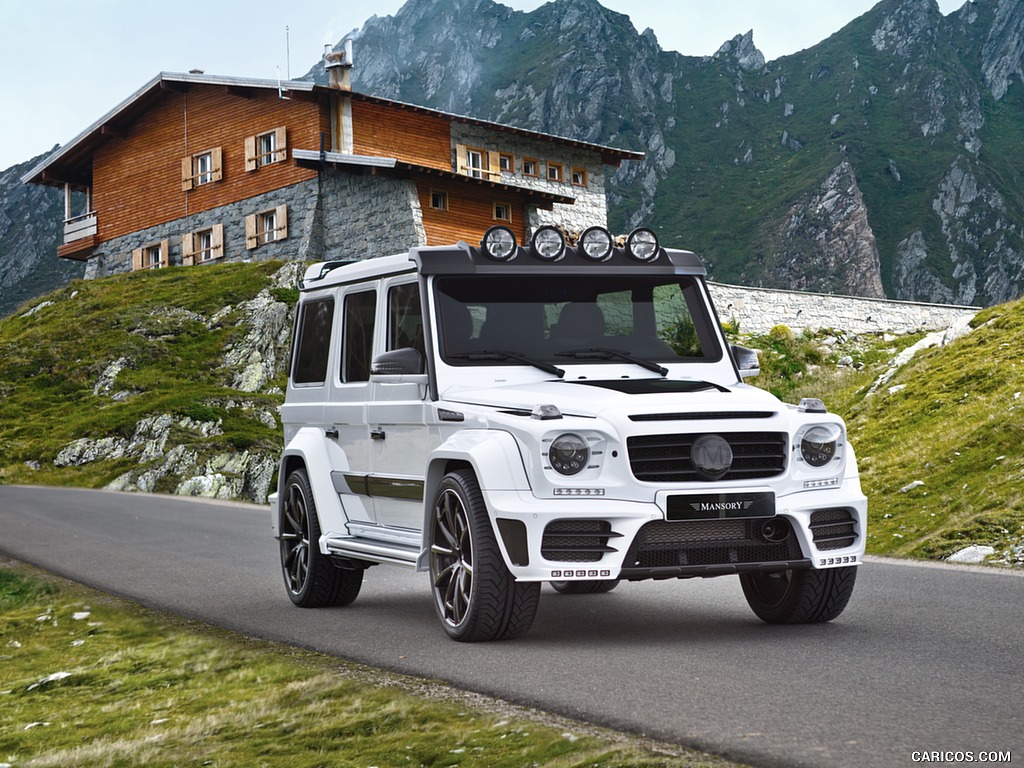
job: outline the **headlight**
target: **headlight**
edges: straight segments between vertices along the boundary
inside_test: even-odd
[[[532,238],[531,245],[532,254],[539,259],[550,262],[557,261],[563,254],[565,250],[565,239],[558,229],[549,225],[538,227]]]
[[[551,467],[561,475],[575,475],[587,467],[590,457],[590,450],[587,442],[581,437],[574,434],[568,433],[559,436],[553,440],[548,452],[548,457]]]
[[[645,228],[640,228],[632,231],[627,239],[626,248],[627,253],[633,258],[642,262],[647,262],[652,261],[657,257],[660,246],[656,235],[652,230]]]
[[[489,228],[485,233],[481,242],[481,248],[484,254],[495,261],[508,261],[514,256],[517,246],[515,235],[511,229],[500,224]]]
[[[801,455],[804,461],[812,467],[822,467],[828,464],[836,455],[842,432],[839,427],[832,425],[818,425],[810,428],[803,434],[800,444]]]
[[[610,233],[602,227],[590,227],[584,231],[580,237],[578,246],[580,254],[591,261],[603,261],[611,254],[613,247],[613,241]]]

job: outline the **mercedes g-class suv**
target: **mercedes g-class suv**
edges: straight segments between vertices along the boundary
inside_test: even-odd
[[[790,406],[742,380],[759,372],[756,352],[727,343],[705,282],[705,270],[694,253],[664,248],[648,228],[618,239],[597,226],[574,236],[544,225],[522,246],[510,228],[490,228],[478,246],[416,247],[407,253],[370,260],[313,264],[300,283],[286,400],[281,410],[285,442],[271,518],[288,595],[299,607],[346,605],[356,599],[367,568],[386,563],[428,572],[436,612],[447,635],[465,642],[522,636],[532,624],[543,582],[564,593],[604,593],[622,581],[737,575],[753,613],[771,623],[824,622],[839,616],[850,598],[865,547],[866,503],[843,421],[814,398]]]

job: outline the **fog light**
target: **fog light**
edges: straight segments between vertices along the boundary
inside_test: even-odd
[[[557,228],[549,225],[543,225],[536,230],[531,241],[531,251],[534,256],[542,261],[553,262],[561,258],[565,250],[565,238]]]
[[[645,228],[639,228],[632,231],[627,239],[626,248],[628,254],[633,258],[642,262],[650,262],[657,258],[660,246],[656,235],[652,230]]]
[[[584,231],[580,237],[578,247],[580,254],[591,261],[602,261],[608,258],[612,251],[613,245],[613,240],[609,231],[601,227],[590,227]]]
[[[485,233],[481,242],[481,248],[484,254],[493,260],[502,262],[510,260],[515,254],[517,246],[515,235],[511,229],[500,224],[489,228]]]

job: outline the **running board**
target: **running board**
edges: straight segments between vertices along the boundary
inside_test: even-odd
[[[393,543],[387,543],[354,537],[332,537],[327,539],[326,545],[330,555],[358,560],[367,560],[378,563],[384,563],[415,568],[421,551],[417,548]]]

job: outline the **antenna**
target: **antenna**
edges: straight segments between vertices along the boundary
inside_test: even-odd
[[[290,34],[289,27],[287,24],[285,28],[286,32],[286,74],[289,81],[291,80],[290,73]]]

